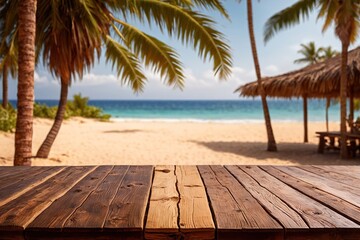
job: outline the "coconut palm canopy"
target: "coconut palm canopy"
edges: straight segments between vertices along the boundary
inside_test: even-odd
[[[281,97],[286,98],[299,97],[318,98],[339,97],[340,89],[341,67],[341,56],[339,55],[326,60],[291,72],[276,76],[263,78],[263,84],[267,97]],[[349,52],[347,64],[348,90],[347,96],[360,97],[360,47],[358,47]],[[259,96],[258,85],[256,81],[239,87],[235,92],[239,92],[241,96],[250,97]]]

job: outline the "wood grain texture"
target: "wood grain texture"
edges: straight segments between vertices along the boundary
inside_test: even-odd
[[[30,191],[27,192],[15,199],[0,207],[0,230],[22,230],[34,219],[54,201],[66,193],[74,185],[91,171],[95,168],[93,167],[71,167],[66,168],[58,174],[52,177],[45,182],[35,187]]]
[[[317,165],[316,168],[320,168],[330,172],[335,172],[344,175],[352,177],[350,178],[355,178],[360,179],[360,166],[337,166],[339,165],[334,166],[320,165],[322,166]]]
[[[178,238],[179,234],[179,229],[178,222],[179,212],[178,208],[179,198],[179,194],[177,190],[176,183],[177,181],[175,173],[175,166],[156,166],[155,169],[153,183],[151,190],[151,193],[145,231],[145,239],[174,239]]]
[[[310,230],[323,229],[327,229],[329,230],[339,228],[344,228],[355,229],[359,227],[356,223],[353,222],[318,202],[287,185],[271,175],[260,169],[256,166],[248,166],[244,167],[240,167],[243,171],[250,175],[264,187],[276,195],[285,202],[293,209],[298,212],[307,223],[310,229]]]
[[[34,221],[30,223],[27,229],[29,236],[32,231],[51,231],[61,231],[65,223],[68,219],[83,203],[86,199],[97,187],[109,173],[113,168],[112,166],[99,166],[80,181],[74,186],[64,195],[53,203],[38,216]]]
[[[306,223],[298,213],[290,207],[282,200],[274,194],[262,186],[254,179],[243,171],[237,166],[225,166],[243,186],[249,191],[252,196],[256,198],[261,205],[275,218],[280,222],[282,226],[288,230],[307,229],[308,227]]]
[[[217,230],[217,239],[233,239],[234,236],[242,237],[246,237],[249,232],[261,232],[266,239],[281,239],[283,235],[282,226],[280,226],[251,195],[223,166],[198,166],[199,171],[203,180],[210,202],[215,219]]]
[[[353,188],[356,193],[360,194],[360,179],[353,176],[351,176],[344,174],[340,171],[336,171],[336,170],[335,166],[331,171],[321,168],[321,166],[299,166],[299,168],[300,168],[307,171],[322,177],[328,180],[330,179],[332,181],[347,185],[349,185]]]
[[[331,178],[327,178],[320,175],[312,173],[297,167],[287,168],[282,167],[278,167],[278,169],[288,174],[313,185],[317,188],[330,193],[343,199],[347,199],[351,203],[357,206],[360,206],[360,190],[357,188],[352,186],[353,182],[349,182],[348,184],[338,183],[340,182],[335,181]]]
[[[180,208],[180,231],[182,236],[186,239],[215,239],[215,227],[212,219],[212,215],[208,204],[206,192],[200,176],[196,166],[176,166],[176,172],[178,190],[180,195],[179,210]]]
[[[66,221],[64,224],[64,231],[78,231],[82,229],[88,229],[88,231],[102,231],[103,226],[107,215],[109,210],[109,207],[115,196],[118,190],[129,167],[127,166],[115,166],[111,171],[97,187],[94,191],[91,192],[80,206],[74,210],[70,217]]]
[[[142,235],[144,227],[146,209],[148,202],[152,182],[153,172],[153,166],[130,166],[121,184],[119,189],[110,205],[108,214],[104,224],[104,231],[117,231],[136,232]]]
[[[29,166],[15,166],[17,167],[11,166],[0,166],[0,182],[4,181],[2,180],[14,179],[18,179],[27,175],[29,176],[32,172],[36,172],[40,170],[45,170],[49,168],[50,167],[43,167],[33,166],[35,167]]]
[[[26,169],[26,174],[22,175],[17,173],[16,178],[12,177],[8,177],[5,181],[4,179],[0,181],[0,206],[5,204],[10,201],[18,197],[28,191],[32,190],[36,186],[44,182],[61,171],[62,171],[63,167],[44,167],[40,168],[35,168],[34,170],[30,169]]]
[[[59,239],[101,239],[175,239],[280,239],[302,240],[315,239],[335,239],[360,240],[360,166],[296,166],[290,167],[274,166],[157,166],[154,171],[153,166],[99,166],[97,167],[22,167],[16,168],[0,167],[0,228],[0,239],[34,239],[38,240]]]
[[[335,210],[340,214],[344,214],[350,219],[360,224],[360,207],[354,206],[356,205],[351,204],[345,200],[318,188],[313,185],[298,179],[281,171],[277,168],[272,166],[262,166],[261,168],[273,176],[285,183],[289,185],[308,196],[314,199]]]

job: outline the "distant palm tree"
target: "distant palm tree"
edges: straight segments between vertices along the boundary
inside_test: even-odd
[[[320,56],[320,60],[323,61],[327,59],[329,59],[334,57],[339,54],[339,52],[331,48],[333,47],[329,46],[327,47],[323,47],[322,50],[322,55]],[[331,105],[338,104],[338,99],[334,99],[332,102],[329,97],[327,98],[326,99],[326,130],[329,131],[329,119],[328,112]]]
[[[307,65],[311,65],[324,60],[327,59],[331,58],[336,55],[338,54],[338,52],[334,50],[330,46],[326,48],[322,47],[318,48],[316,47],[314,42],[310,42],[307,44],[301,44],[301,49],[297,52],[303,55],[303,58],[297,59],[293,62],[296,63],[306,63]],[[327,132],[329,128],[328,125],[328,110],[331,104],[330,105],[330,100],[331,99],[327,98],[326,103],[326,126]],[[304,142],[308,142],[307,120],[305,122],[305,127]],[[303,97],[304,104],[308,105],[307,104],[307,98],[305,94]],[[307,119],[307,113],[305,113],[305,118]]]
[[[321,57],[320,55],[323,50],[322,48],[318,48],[316,47],[314,42],[310,42],[307,44],[301,44],[301,49],[297,52],[303,55],[303,57],[294,61],[294,63],[304,64],[310,65],[314,64],[320,61]],[[306,94],[305,94],[301,97],[303,98],[304,110],[304,143],[308,142],[308,121],[307,104],[308,98]]]
[[[315,44],[314,42],[310,42],[307,44],[301,44],[301,49],[297,52],[303,55],[303,57],[295,60],[294,63],[304,63],[308,65],[310,65],[319,62],[321,58],[321,53],[324,51],[323,48],[316,48]]]
[[[299,23],[301,19],[308,18],[310,12],[316,9],[319,9],[318,18],[323,18],[325,21],[323,27],[323,31],[327,30],[334,22],[335,33],[340,40],[342,45],[341,67],[340,98],[340,104],[341,148],[340,153],[342,158],[347,158],[346,131],[346,110],[347,88],[347,75],[346,70],[347,66],[348,52],[349,44],[355,42],[358,35],[360,23],[359,21],[360,7],[360,0],[341,0],[337,1],[323,0],[298,0],[295,4],[273,15],[267,22],[265,27],[264,38],[266,42],[278,31],[292,26]]]
[[[321,61],[332,58],[339,54],[339,52],[331,48],[333,47],[329,46],[327,47],[323,47],[321,53],[323,54],[320,57]]]
[[[36,8],[37,0],[21,0],[14,10],[18,13],[18,20],[17,24],[18,28],[18,49],[19,53],[18,58],[18,83],[17,116],[15,138],[15,150],[14,165],[31,165],[32,151],[33,118],[34,81],[35,59],[35,46],[36,24]],[[16,1],[8,1],[12,3]]]
[[[194,11],[195,8],[212,8],[227,16],[227,15],[219,0],[201,0],[189,1],[185,0],[167,1],[142,0],[106,1],[95,0],[83,1],[52,1],[38,0],[37,51],[38,55],[42,54],[44,64],[57,76],[61,78],[61,91],[58,109],[54,124],[38,152],[36,157],[47,157],[61,125],[66,105],[68,86],[77,74],[81,79],[85,67],[89,69],[94,62],[95,55],[100,56],[101,46],[104,46],[106,59],[115,67],[122,83],[127,84],[136,92],[143,90],[146,78],[141,67],[142,63],[159,73],[168,85],[183,87],[184,77],[181,63],[175,50],[159,40],[143,32],[128,23],[126,19],[137,18],[142,23],[156,24],[162,32],[166,32],[171,36],[175,36],[185,44],[189,44],[198,51],[200,57],[204,59],[211,59],[214,63],[213,70],[222,80],[230,75],[231,60],[230,51],[228,45],[224,43],[222,34],[214,29],[212,20],[206,16]]]
[[[256,46],[256,40],[254,35],[253,18],[252,4],[251,0],[247,0],[247,7],[248,25],[250,40],[253,58],[257,78],[259,93],[261,97],[262,104],[265,121],[268,141],[267,150],[270,151],[277,151],[277,147],[275,139],[272,128],[270,115],[266,98],[266,94],[264,88],[262,84],[260,65],[258,58]]]
[[[17,77],[18,65],[17,60],[18,62],[18,53],[16,41],[17,41],[16,36],[16,34],[12,34],[14,35],[10,38],[9,44],[4,42],[0,47],[0,51],[1,55],[0,60],[0,75],[2,75],[3,86],[2,101],[2,106],[3,108],[7,108],[8,104],[8,77],[9,71],[13,79]]]

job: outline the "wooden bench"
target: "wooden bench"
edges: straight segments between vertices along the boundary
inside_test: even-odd
[[[0,239],[281,239],[360,239],[360,182],[360,166],[296,166],[290,167],[276,166],[86,166],[79,167],[0,167]]]
[[[317,135],[318,133],[319,140],[318,149],[318,153],[324,153],[324,150],[340,150],[339,144],[340,136],[341,135],[340,132],[336,132],[334,131],[332,132],[316,132]]]
[[[337,131],[332,131],[330,132],[316,132],[317,135],[318,133],[319,140],[318,149],[318,153],[324,154],[324,150],[340,150],[340,145],[341,133]],[[353,157],[355,157],[356,153],[359,148],[360,134],[348,132],[349,133],[346,133],[347,146],[349,154]]]

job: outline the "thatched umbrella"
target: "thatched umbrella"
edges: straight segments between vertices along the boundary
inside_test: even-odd
[[[291,72],[276,76],[263,78],[263,84],[266,94],[270,97],[289,98],[296,97],[304,99],[304,141],[308,142],[307,125],[307,98],[325,98],[327,99],[339,97],[340,93],[341,56],[339,55],[318,63]],[[347,71],[348,83],[348,91],[347,95],[350,99],[350,120],[352,123],[354,110],[353,99],[355,97],[360,97],[360,46],[348,52],[348,59]],[[236,91],[240,93],[241,96],[254,97],[259,95],[257,82],[252,82],[239,87]]]

